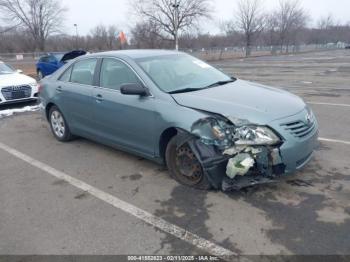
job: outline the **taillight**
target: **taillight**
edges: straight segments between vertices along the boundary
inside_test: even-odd
[[[43,85],[42,84],[38,84],[38,93],[40,93],[43,89]]]

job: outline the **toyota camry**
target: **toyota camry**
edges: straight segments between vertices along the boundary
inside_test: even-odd
[[[293,174],[307,165],[312,158],[318,139],[318,123],[310,107],[306,105],[302,99],[288,92],[268,86],[241,80],[226,74],[206,63],[185,53],[161,50],[124,50],[87,55],[70,62],[49,77],[42,80],[40,87],[41,108],[51,127],[52,133],[59,141],[66,142],[78,136],[93,140],[167,165],[170,175],[180,183],[199,189],[213,188],[227,190],[234,190],[253,185],[275,181],[282,177]]]

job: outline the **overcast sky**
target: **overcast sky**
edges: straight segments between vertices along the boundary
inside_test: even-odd
[[[127,32],[134,22],[130,17],[131,9],[128,0],[96,0],[92,1],[80,0],[62,0],[64,4],[68,9],[67,18],[65,25],[67,33],[73,34],[75,31],[73,24],[78,24],[79,34],[85,34],[89,33],[90,29],[99,24],[109,25],[112,24],[116,25],[122,30]],[[301,0],[301,3],[313,19],[312,24],[321,16],[326,16],[330,13],[334,16],[335,20],[341,22],[350,22],[350,0]],[[238,0],[213,0],[214,4],[213,21],[202,26],[201,31],[214,33],[218,32],[217,21],[230,18],[234,12],[236,4]],[[262,0],[265,8],[267,10],[273,9],[278,4],[278,0]]]

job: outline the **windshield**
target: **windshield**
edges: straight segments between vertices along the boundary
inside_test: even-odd
[[[8,65],[5,64],[0,62],[0,74],[10,74],[15,72],[13,68]]]
[[[155,83],[162,91],[169,93],[173,93],[179,90],[190,89],[194,90],[208,88],[208,86],[221,81],[230,81],[231,78],[213,67],[204,62],[189,55],[183,54],[167,55],[162,56],[141,58],[136,60],[136,61]]]
[[[64,53],[54,53],[53,55],[56,59],[57,61],[61,61],[62,57],[63,59]]]

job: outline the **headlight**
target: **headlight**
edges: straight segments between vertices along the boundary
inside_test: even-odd
[[[194,135],[198,136],[204,144],[217,146],[221,148],[225,148],[229,147],[233,145],[233,127],[224,121],[216,118],[208,117],[210,118],[201,119],[193,124],[191,131]]]
[[[269,128],[264,126],[242,126],[244,127],[240,127],[235,130],[235,135],[234,137],[236,141],[235,142],[236,145],[273,145],[277,144],[281,142],[280,138]]]
[[[203,143],[209,145],[213,145],[217,146],[222,149],[231,147],[235,145],[245,145],[249,146],[260,145],[275,145],[281,142],[280,138],[269,128],[264,126],[245,125],[243,126],[237,127],[227,122],[222,119],[218,119],[211,117],[202,119],[193,124],[192,129],[192,133],[200,138]]]

